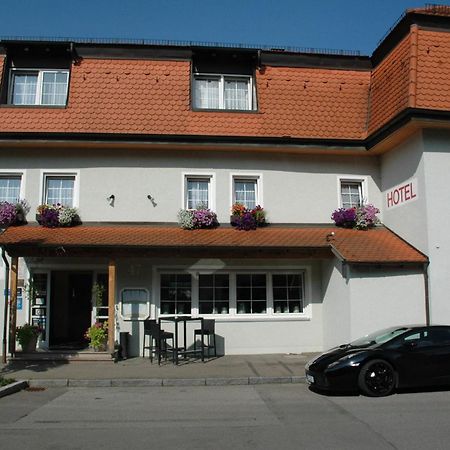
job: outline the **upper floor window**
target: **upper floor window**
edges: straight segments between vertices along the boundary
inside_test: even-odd
[[[232,202],[233,204],[238,203],[244,205],[248,209],[252,209],[261,204],[260,185],[260,177],[253,177],[233,176],[233,195]]]
[[[187,175],[185,178],[185,184],[184,188],[185,192],[184,197],[184,208],[189,209],[193,209],[206,208],[213,209],[212,200],[212,175]]]
[[[50,175],[45,176],[45,194],[44,203],[49,204],[59,204],[70,207],[74,207],[74,197],[75,177],[74,175],[68,176]]]
[[[21,175],[0,175],[0,202],[5,202],[14,203],[18,202],[20,198],[21,180]]]
[[[340,185],[341,205],[343,208],[347,208],[358,207],[362,205],[363,201],[363,186],[362,181],[355,181],[341,180]]]
[[[239,110],[255,110],[255,105],[253,91],[253,77],[246,75],[232,75],[210,74],[194,74],[193,85],[193,107],[199,109]]]
[[[38,70],[32,69],[28,70],[22,69],[11,69],[10,91],[9,96],[9,103],[15,105],[65,105],[67,100],[67,95],[69,74],[69,70]]]

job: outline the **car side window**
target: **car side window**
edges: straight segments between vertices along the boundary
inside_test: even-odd
[[[428,347],[434,345],[429,332],[430,331],[424,331],[414,332],[404,337],[402,341],[404,345],[413,347],[417,348],[421,348]]]
[[[450,329],[436,329],[431,331],[431,339],[433,343],[433,345],[440,345],[449,346],[450,344]]]

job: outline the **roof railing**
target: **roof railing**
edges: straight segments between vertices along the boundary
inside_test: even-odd
[[[271,45],[263,44],[250,44],[200,41],[178,40],[146,39],[116,38],[93,38],[71,37],[56,37],[34,36],[0,36],[0,42],[54,42],[82,44],[123,45],[160,46],[185,47],[206,47],[255,50],[262,50],[278,52],[295,53],[306,53],[345,56],[361,56],[360,51],[356,50],[304,47]]]

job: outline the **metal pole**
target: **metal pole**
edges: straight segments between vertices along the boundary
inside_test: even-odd
[[[2,350],[2,363],[6,365],[7,359],[6,355],[7,353],[7,327],[9,295],[9,272],[10,268],[8,260],[7,260],[4,247],[2,247],[2,258],[5,264],[5,275],[4,298],[4,318],[3,327]]]

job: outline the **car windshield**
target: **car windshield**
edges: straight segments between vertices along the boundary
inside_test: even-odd
[[[394,327],[379,331],[369,334],[350,343],[350,345],[356,347],[372,345],[377,344],[382,344],[387,342],[404,333],[410,329],[406,327]]]

